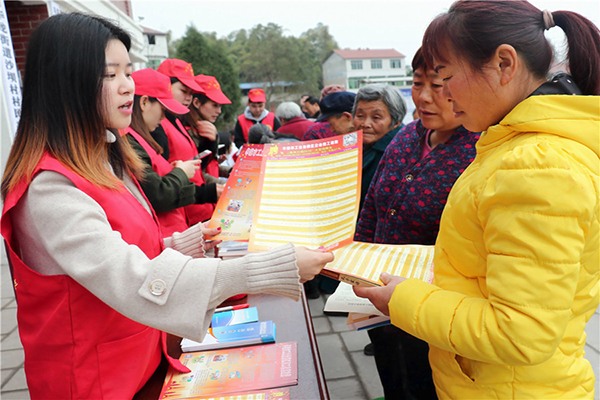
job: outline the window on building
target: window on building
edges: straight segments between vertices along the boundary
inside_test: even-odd
[[[382,69],[382,60],[371,60],[371,68],[374,69]]]
[[[401,68],[401,60],[399,59],[391,59],[390,62],[390,68],[394,69],[398,69]]]
[[[156,36],[154,35],[148,35],[148,43],[151,45],[155,45],[156,43]]]
[[[363,64],[362,60],[351,60],[351,68],[352,70],[356,70],[363,69]]]
[[[360,81],[363,81],[361,80],[366,79],[366,77],[354,77],[348,79],[348,88],[351,89],[358,89],[360,86]]]

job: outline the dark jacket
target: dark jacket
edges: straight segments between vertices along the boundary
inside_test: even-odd
[[[439,228],[439,221],[449,192],[455,181],[476,156],[475,144],[479,138],[479,133],[472,133],[461,127],[446,142],[435,147],[425,158],[421,160],[422,143],[427,131],[418,119],[412,122],[399,132],[387,148],[375,175],[361,211],[355,237],[357,241],[393,244],[401,244],[416,243],[426,245],[434,244]]]
[[[142,189],[148,200],[156,212],[166,212],[176,208],[194,204],[214,203],[217,201],[215,184],[207,184],[199,186],[192,183],[187,177],[184,171],[179,168],[175,168],[170,172],[162,177],[155,172],[152,168],[151,158],[141,145],[130,135],[126,135],[129,142],[146,166],[144,173],[144,178],[139,182]]]

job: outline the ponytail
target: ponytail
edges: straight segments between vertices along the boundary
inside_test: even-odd
[[[556,25],[561,27],[565,33],[568,45],[568,52],[567,54],[570,74],[577,85],[585,95],[600,95],[600,30],[591,21],[576,13],[569,11],[557,11],[552,13],[553,18]]]
[[[449,55],[454,54],[465,60],[476,71],[482,71],[483,67],[501,44],[508,44],[514,47],[525,62],[529,71],[537,78],[547,78],[552,61],[552,50],[544,34],[545,30],[557,25],[563,29],[567,37],[570,74],[584,95],[600,95],[600,31],[591,21],[576,13],[568,11],[559,11],[552,13],[540,10],[525,0],[492,1],[460,0],[453,3],[448,12],[440,15],[434,19],[425,32],[422,49],[427,63],[434,59],[447,62]]]

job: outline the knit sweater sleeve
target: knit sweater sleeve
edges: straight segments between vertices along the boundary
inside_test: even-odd
[[[26,194],[11,212],[12,220],[22,259],[31,268],[42,274],[51,275],[64,274],[68,275],[118,312],[138,322],[170,333],[201,340],[206,332],[215,307],[234,294],[245,293],[271,293],[299,300],[301,287],[293,245],[289,244],[268,252],[253,254],[231,262],[204,258],[194,259],[169,248],[150,260],[138,247],[127,244],[118,232],[113,231],[102,208],[90,197],[78,189],[63,175],[46,170],[35,177]],[[150,283],[158,279],[163,280],[167,289],[163,295],[157,296],[150,294]]]

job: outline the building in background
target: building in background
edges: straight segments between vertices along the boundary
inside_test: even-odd
[[[349,91],[356,93],[361,85],[372,83],[383,83],[403,87],[411,87],[413,78],[407,77],[406,68],[406,56],[394,49],[373,49],[343,50],[335,49],[325,59],[322,64],[324,86],[333,85],[342,85]]]
[[[147,61],[144,63],[138,63],[134,64],[135,69],[137,70],[145,68],[153,68],[155,71],[164,60],[169,58],[169,54],[167,37],[167,33],[158,31],[142,26],[143,32],[143,53]]]
[[[145,64],[147,59],[144,49],[145,40],[142,28],[134,19],[130,0],[54,0],[27,0],[17,1],[3,1],[0,10],[0,37],[2,48],[2,57],[0,87],[2,94],[0,98],[0,160],[3,171],[16,129],[20,112],[21,91],[27,45],[30,36],[34,29],[44,20],[50,16],[61,13],[79,12],[98,15],[111,20],[126,30],[132,36],[132,45],[130,51],[130,57],[134,65]]]
[[[333,50],[325,59],[322,64],[324,86],[333,85],[341,85],[351,92],[357,93],[360,87],[369,84],[379,83],[397,86],[407,104],[407,113],[403,121],[405,124],[412,121],[412,113],[415,108],[411,94],[412,76],[407,76],[406,57],[395,49],[359,49],[357,50]]]

